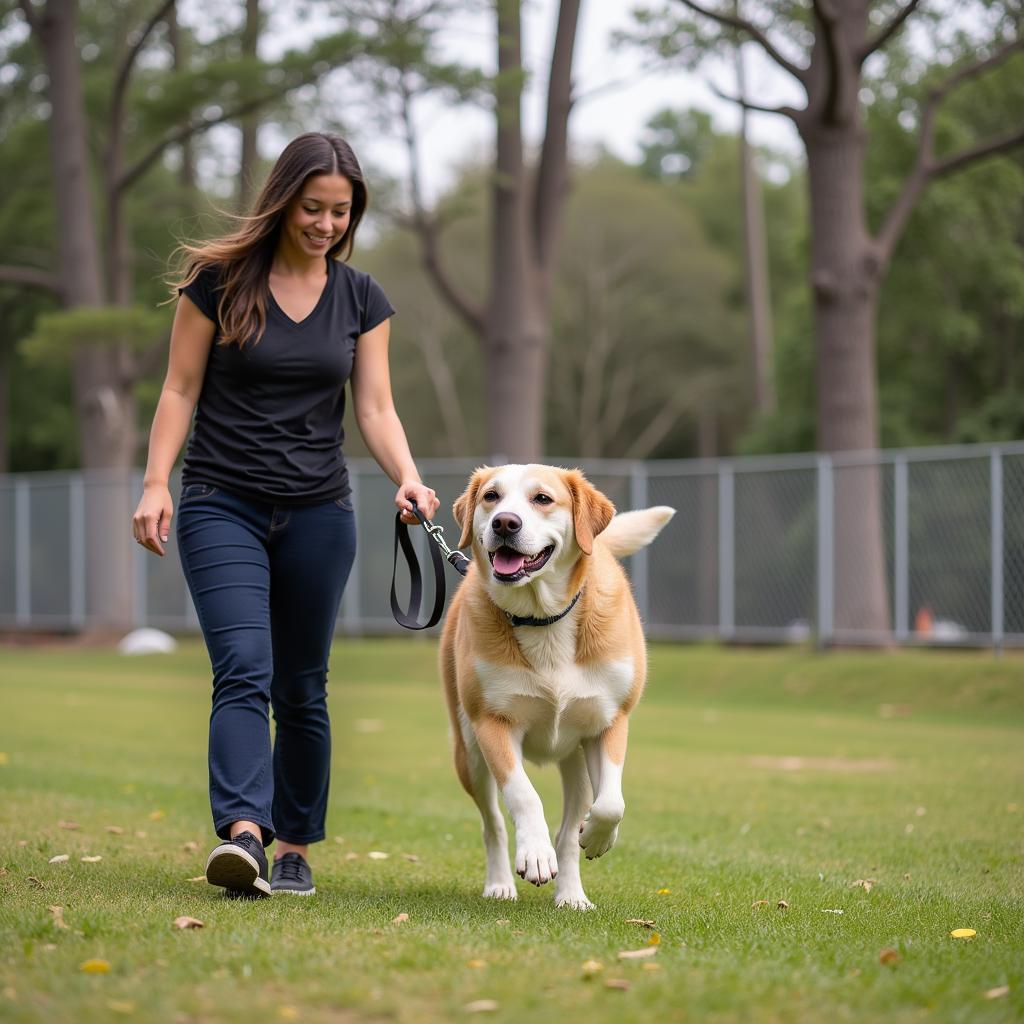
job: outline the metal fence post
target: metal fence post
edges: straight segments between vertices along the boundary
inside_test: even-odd
[[[15,551],[15,603],[16,623],[21,626],[31,625],[31,561],[30,496],[30,484],[26,477],[18,477],[15,484],[15,527],[14,531]]]
[[[718,475],[719,499],[718,503],[719,579],[719,634],[724,638],[731,638],[735,632],[735,563],[734,532],[735,513],[734,470],[731,463],[722,461],[719,466]]]
[[[909,548],[908,525],[908,468],[905,454],[901,453],[894,458],[894,577],[895,633],[898,642],[906,642],[909,636]]]
[[[69,482],[68,500],[69,504],[69,550],[70,564],[69,568],[70,590],[69,605],[71,625],[76,628],[85,628],[87,616],[86,595],[85,508],[84,482],[80,471],[71,475]]]
[[[631,558],[630,574],[636,602],[641,619],[645,624],[648,620],[649,604],[649,573],[648,548],[644,545]],[[632,463],[630,470],[630,509],[646,509],[648,502],[648,481],[645,462],[637,460]]]
[[[998,448],[994,448],[990,455],[991,547],[991,623],[993,647],[996,653],[1002,654],[1004,638],[1004,527],[1003,504],[1003,472],[1002,453]]]
[[[358,635],[361,628],[361,597],[362,579],[360,569],[359,546],[357,542],[354,559],[343,595],[341,616],[344,632],[351,636]],[[355,466],[349,465],[349,474],[350,498],[354,509],[358,512],[360,487],[359,471]]]
[[[834,593],[835,589],[834,566],[834,487],[832,458],[828,455],[819,455],[817,459],[817,500],[817,646],[822,649],[832,640],[834,629]]]

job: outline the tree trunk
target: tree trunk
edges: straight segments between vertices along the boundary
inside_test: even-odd
[[[498,78],[496,86],[497,129],[496,162],[492,201],[493,205],[491,288],[485,323],[485,349],[487,445],[491,454],[499,454],[514,462],[531,462],[540,459],[543,446],[543,389],[546,328],[540,309],[539,278],[529,259],[527,227],[527,186],[522,144],[520,112],[523,82],[521,57],[519,0],[498,0]]]
[[[259,114],[255,112],[244,116],[240,121],[241,135],[241,149],[238,188],[239,210],[244,213],[248,213],[255,198],[256,190],[256,173],[258,158],[257,142],[260,119]],[[242,57],[256,58],[261,26],[260,0],[246,0],[246,19],[241,38]]]
[[[172,55],[172,66],[175,72],[182,70],[187,64],[184,42],[177,17],[177,5],[171,9],[167,19],[167,26]],[[194,154],[191,137],[180,145],[181,164],[180,175],[181,184],[186,190],[191,190],[196,187]]]
[[[878,448],[878,410],[875,353],[875,338],[879,268],[874,246],[867,229],[863,204],[864,132],[858,116],[844,123],[803,131],[807,149],[812,231],[811,275],[814,305],[818,408],[818,446],[823,452],[874,451]],[[850,629],[884,636],[891,630],[885,566],[880,470],[874,465],[840,467],[834,474],[835,597],[834,623],[837,634]]]
[[[126,519],[131,500],[128,476],[135,452],[135,403],[130,387],[124,387],[124,355],[114,351],[84,346],[75,353],[73,361],[73,387],[81,444],[82,465],[86,470],[115,469],[108,484],[86,488],[86,540],[88,553],[87,600],[93,628],[120,629],[130,625],[132,601],[131,550]],[[75,39],[78,9],[77,0],[50,0],[37,22],[49,78],[51,158],[58,220],[58,265],[66,307],[101,306],[104,301],[100,252],[90,181],[84,96],[80,74],[80,59]]]

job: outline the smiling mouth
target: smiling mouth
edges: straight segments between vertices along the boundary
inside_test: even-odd
[[[554,551],[553,544],[536,555],[530,556],[507,546],[502,546],[492,552],[488,552],[494,577],[499,581],[505,583],[518,582],[544,566]]]

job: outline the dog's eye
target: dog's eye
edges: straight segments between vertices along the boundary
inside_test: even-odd
[[[533,499],[535,503],[545,506],[553,503],[553,499],[549,496],[543,493],[539,493]]]
[[[487,502],[494,502],[498,500],[499,496],[495,490],[491,489],[484,493],[483,500]]]

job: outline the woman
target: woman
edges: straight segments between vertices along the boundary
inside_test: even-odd
[[[211,659],[214,689],[209,742],[210,795],[215,829],[222,842],[208,857],[206,879],[234,894],[315,893],[307,856],[309,844],[324,839],[331,738],[325,697],[328,654],[341,595],[355,556],[355,523],[342,445],[345,382],[350,381],[357,422],[371,454],[399,488],[394,501],[410,524],[412,500],[430,517],[440,503],[420,480],[392,400],[388,364],[389,318],[394,312],[377,282],[346,264],[368,199],[362,173],[351,147],[336,134],[306,133],[289,144],[276,163],[250,217],[237,232],[203,245],[184,247],[186,259],[171,339],[168,371],[152,426],[143,495],[132,522],[136,541],[162,557],[174,509],[167,481],[195,413],[195,423],[184,463],[177,533],[180,558]],[[273,709],[277,738],[271,752],[268,707]],[[272,874],[264,849],[278,839]]]

